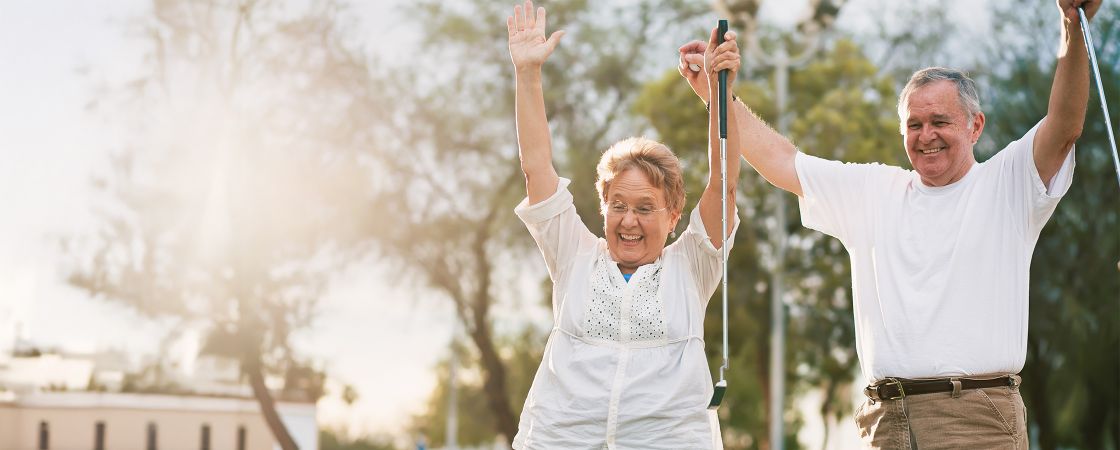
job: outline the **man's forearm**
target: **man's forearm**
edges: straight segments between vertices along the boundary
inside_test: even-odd
[[[1056,66],[1054,79],[1048,106],[1048,115],[1063,125],[1061,128],[1071,130],[1070,134],[1076,134],[1072,130],[1080,131],[1084,123],[1087,107],[1090,83],[1089,76],[1088,57],[1081,28],[1077,21],[1073,21],[1063,27],[1061,44]]]
[[[739,131],[740,153],[749,164],[770,183],[775,186],[800,196],[802,191],[795,169],[794,162],[797,150],[790,140],[780,134],[763,121],[741,101],[728,104],[736,110],[735,123]]]
[[[1034,160],[1042,181],[1048,183],[1057,172],[1083,130],[1086,114],[1090,86],[1088,60],[1083,34],[1078,21],[1069,19],[1063,16],[1063,24],[1057,61],[1048,106],[1047,115],[1035,141]]]

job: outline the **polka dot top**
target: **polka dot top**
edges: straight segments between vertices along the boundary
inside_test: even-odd
[[[618,342],[650,341],[665,340],[667,335],[663,304],[659,292],[661,273],[661,260],[640,267],[627,282],[619,270],[616,263],[605,254],[600,254],[591,273],[591,292],[584,318],[584,329],[588,337]]]

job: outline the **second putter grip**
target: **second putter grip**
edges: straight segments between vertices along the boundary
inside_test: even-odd
[[[719,118],[719,132],[720,138],[726,138],[727,134],[727,107],[726,103],[727,95],[726,89],[727,84],[728,70],[724,69],[719,72],[718,77],[718,90],[719,100],[718,104]],[[728,30],[728,21],[725,19],[719,19],[717,26],[717,45],[722,44],[725,40],[725,36]]]

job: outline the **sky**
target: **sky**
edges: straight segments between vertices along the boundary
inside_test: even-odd
[[[40,0],[0,3],[0,91],[0,273],[0,352],[9,349],[17,333],[39,344],[77,352],[119,349],[134,355],[152,354],[167,325],[144,320],[125,308],[91,299],[65,284],[60,239],[93,231],[97,194],[92,187],[92,177],[106,169],[109,152],[122,142],[123,131],[108,118],[86,111],[100,84],[127,79],[138,70],[143,50],[139,41],[125,32],[127,19],[145,14],[147,0],[91,2],[84,0]],[[320,422],[359,432],[397,433],[410,415],[420,412],[435,381],[432,366],[444,355],[453,330],[448,301],[424,297],[395,286],[384,269],[369,261],[338,273],[322,303],[322,313],[314,329],[295,338],[299,347],[325,366],[333,382],[353,384],[362,396],[352,408],[331,397],[320,403]],[[391,63],[404,56],[417,34],[394,8],[406,1],[354,1],[360,40]],[[780,25],[792,23],[796,14],[809,1],[798,0],[776,9],[774,1],[764,2],[764,18]],[[852,0],[847,8],[869,13],[884,0]],[[860,14],[849,14],[849,27],[862,23]],[[843,431],[853,427],[841,427],[835,439],[851,439]]]
[[[0,152],[0,202],[6,209],[0,228],[0,326],[0,347],[12,344],[18,323],[22,336],[64,340],[70,349],[91,350],[99,344],[93,339],[75,339],[68,330],[82,330],[81,336],[100,336],[113,329],[112,324],[83,322],[82,317],[128,317],[125,311],[109,311],[62,286],[55,273],[61,253],[58,241],[61,237],[87,230],[93,225],[91,175],[103,163],[106,152],[116,140],[83,111],[93,92],[84,70],[97,70],[104,78],[117,78],[128,72],[130,45],[115,29],[110,18],[119,18],[139,9],[136,3],[117,2],[106,8],[86,2],[46,1],[19,5],[20,11],[9,5],[0,6],[0,56],[6,67],[0,74]]]

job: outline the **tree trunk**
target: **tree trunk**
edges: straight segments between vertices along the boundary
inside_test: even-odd
[[[243,369],[247,375],[255,397],[258,402],[262,414],[274,438],[283,450],[298,450],[298,448],[278,414],[271,394],[265,384],[259,361],[251,361],[243,364]]]
[[[1031,408],[1027,413],[1028,420],[1037,424],[1039,448],[1047,450],[1052,450],[1056,448],[1055,438],[1053,430],[1053,421],[1048,397],[1049,393],[1047,389],[1049,368],[1045,367],[1045,362],[1039,357],[1029,358],[1024,368],[1024,372],[1028,375],[1024,377],[1023,383],[1020,388],[1020,392],[1031,399]],[[1036,340],[1028,336],[1028,355],[1039,355],[1039,347]]]
[[[1089,393],[1085,415],[1081,422],[1082,436],[1084,435],[1083,448],[1096,449],[1105,448],[1105,438],[1108,431],[1106,421],[1109,417],[1110,402],[1113,400],[1104,395],[1094,395],[1093,393],[1105,392],[1107,386],[1100,386],[1091,375],[1085,375],[1086,383]],[[1115,379],[1110,382],[1116,383]]]
[[[755,366],[761,384],[765,418],[762,422],[764,427],[759,438],[759,450],[769,450],[773,448],[770,441],[770,413],[772,406],[770,393],[772,388],[769,369],[770,363],[770,351],[769,340],[764,339],[757,341],[758,353],[758,357]],[[767,296],[761,296],[761,298],[770,298]],[[766,334],[769,335],[769,327]]]
[[[835,378],[829,377],[826,388],[824,391],[824,398],[820,410],[822,420],[823,428],[822,450],[827,450],[830,430],[829,420],[834,396],[837,388],[837,383]]]
[[[484,389],[491,410],[494,414],[495,424],[499,433],[505,436],[507,444],[511,444],[517,430],[517,420],[514,416],[510,403],[506,385],[506,377],[504,365],[495,348],[487,324],[483,323],[476,325],[471,333],[471,337],[480,352],[480,359],[484,373]]]

